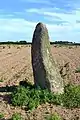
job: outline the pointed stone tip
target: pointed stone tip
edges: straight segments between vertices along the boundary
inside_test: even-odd
[[[48,40],[49,41],[48,29],[47,29],[46,25],[41,22],[39,22],[36,26],[34,31],[33,38],[32,37],[32,43],[34,43],[36,42],[33,42],[34,41],[38,41],[36,43],[41,41],[47,41]]]
[[[36,25],[45,25],[41,22],[40,22]]]
[[[46,25],[44,23],[40,22],[35,26],[38,27],[46,28]]]

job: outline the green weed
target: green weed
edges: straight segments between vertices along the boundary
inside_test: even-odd
[[[80,86],[70,85],[68,85],[64,87],[64,93],[59,95],[57,94],[53,94],[55,93],[50,92],[46,89],[44,89],[44,90],[40,88],[40,87],[36,89],[35,87],[27,86],[28,87],[20,86],[18,87],[12,92],[11,99],[12,97],[11,101],[14,106],[26,106],[27,110],[32,110],[34,109],[43,103],[50,103],[58,105],[60,105],[70,108],[80,107]]]
[[[2,78],[0,81],[1,82],[3,82]]]
[[[55,113],[53,114],[52,114],[46,117],[46,120],[62,120],[60,116],[56,113]]]
[[[18,113],[14,113],[12,116],[11,120],[22,120],[22,118],[20,114]]]
[[[4,114],[2,113],[0,113],[0,119],[3,119],[4,118]]]

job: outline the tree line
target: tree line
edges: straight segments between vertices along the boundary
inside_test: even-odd
[[[28,42],[24,40],[22,41],[15,41],[17,42],[10,41],[4,42],[0,42],[0,46],[2,44],[15,44],[19,45],[32,44],[32,42]],[[56,44],[67,45],[80,45],[80,43],[73,42],[63,41],[56,41],[54,42],[50,42],[51,46],[52,44]]]

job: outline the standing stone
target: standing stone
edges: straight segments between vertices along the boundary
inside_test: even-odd
[[[45,25],[41,23],[38,23],[36,27],[33,35],[32,44],[31,52],[32,56],[32,65],[34,78],[34,82],[36,86],[40,86],[43,90],[44,89],[46,88],[52,92],[57,93],[63,93],[64,89],[63,83],[63,79],[61,77],[59,72],[57,68],[54,60],[52,56],[50,48],[50,44],[49,40],[48,31]]]

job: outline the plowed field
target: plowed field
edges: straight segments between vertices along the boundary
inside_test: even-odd
[[[33,74],[31,62],[31,47],[28,45],[0,45],[0,81],[3,81],[1,82],[0,83],[0,88],[3,87],[7,86],[6,85],[10,86],[14,85],[18,85],[20,81],[25,80],[25,79],[28,81],[33,82]],[[14,112],[18,112],[22,114],[24,116],[25,120],[44,120],[43,117],[47,114],[52,113],[55,111],[56,111],[66,120],[80,120],[80,109],[69,109],[63,108],[59,106],[49,105],[43,105],[38,108],[31,113],[25,113],[27,112],[23,109],[19,107],[14,107],[8,104],[9,97],[9,93],[4,92],[0,92],[0,112],[3,112],[5,116],[5,119],[9,119]],[[64,78],[64,82],[66,83],[71,82],[72,84],[76,84],[80,85],[80,73],[75,73],[75,70],[79,67],[80,69],[80,46],[53,46],[52,44],[51,48],[52,54],[59,69],[60,71],[63,67],[62,73],[63,75],[65,74]]]

